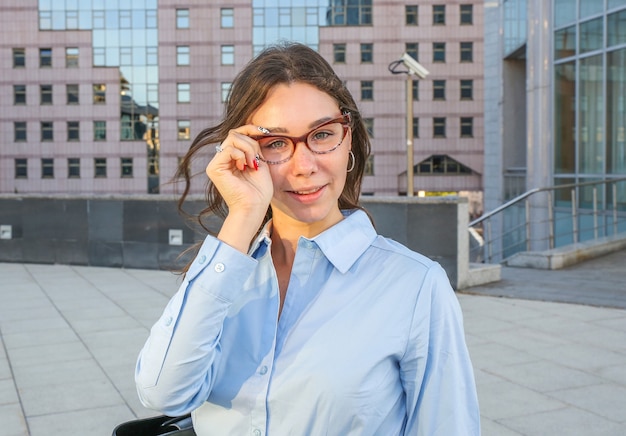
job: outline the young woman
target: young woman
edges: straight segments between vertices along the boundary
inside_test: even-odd
[[[268,48],[246,66],[233,83],[223,123],[200,133],[181,166],[189,188],[189,163],[201,150],[219,143],[206,171],[210,180],[208,213],[222,213],[224,220],[218,235],[207,237],[186,272],[183,283],[154,327],[139,357],[136,370],[138,393],[145,406],[173,416],[191,412],[197,435],[479,435],[479,412],[471,362],[466,348],[460,308],[444,271],[438,264],[377,233],[358,203],[361,181],[371,143],[352,96],[325,60],[316,51],[296,43]]]

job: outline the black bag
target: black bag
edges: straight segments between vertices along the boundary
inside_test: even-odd
[[[154,417],[129,421],[118,425],[113,431],[112,436],[196,436],[193,426],[190,414],[179,417],[171,417],[163,415]]]

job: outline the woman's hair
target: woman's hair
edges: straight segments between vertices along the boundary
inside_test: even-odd
[[[224,118],[217,126],[204,129],[194,140],[179,166],[175,178],[185,180],[185,188],[178,202],[179,211],[183,212],[183,203],[190,192],[191,180],[191,164],[197,154],[208,146],[221,143],[227,136],[230,130],[247,123],[253,113],[265,100],[270,90],[280,84],[303,83],[310,84],[335,99],[341,111],[351,112],[352,150],[354,154],[354,169],[348,173],[345,186],[339,200],[340,209],[362,209],[359,205],[359,197],[365,164],[370,152],[370,142],[368,133],[353,98],[348,90],[325,59],[317,52],[305,45],[297,43],[285,43],[267,48],[249,62],[233,81],[226,106]],[[228,212],[224,200],[213,184],[209,181],[207,191],[207,207],[198,213],[197,219],[204,229],[203,217],[214,214],[224,219]],[[268,209],[264,223],[271,218],[271,209]]]

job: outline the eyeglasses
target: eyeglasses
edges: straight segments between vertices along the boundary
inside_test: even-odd
[[[295,148],[298,143],[303,142],[312,153],[319,154],[326,154],[331,152],[338,148],[344,140],[350,125],[351,119],[351,113],[345,112],[342,116],[328,121],[316,127],[306,134],[299,137],[294,137],[282,135],[257,135],[251,137],[259,143],[262,154],[261,160],[272,165],[284,163],[291,159],[295,152]]]

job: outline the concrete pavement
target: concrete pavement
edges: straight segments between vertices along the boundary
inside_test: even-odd
[[[17,264],[0,263],[0,432],[1,436],[110,435],[115,425],[123,421],[155,414],[140,405],[134,390],[133,369],[137,354],[154,322],[177,287],[179,277],[164,271],[120,269],[59,265]],[[569,273],[505,268],[501,283],[458,294],[464,313],[467,338],[475,369],[481,409],[484,436],[539,435],[626,435],[626,310],[612,307],[609,292],[604,292],[598,307],[588,305],[542,301],[559,299],[558,295],[546,296],[556,289],[571,289],[582,295],[588,285],[596,289],[626,289],[626,253],[617,253],[585,264],[569,269]],[[495,295],[523,298],[502,298]]]

